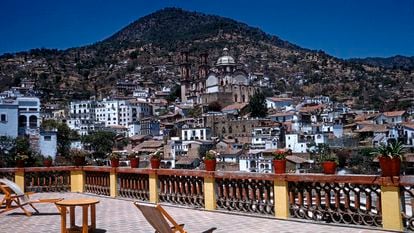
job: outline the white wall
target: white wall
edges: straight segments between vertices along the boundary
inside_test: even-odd
[[[9,136],[14,138],[18,136],[18,112],[17,105],[0,105],[0,117],[1,115],[5,116],[5,121],[1,121],[1,118],[0,121],[0,136]]]
[[[306,143],[299,143],[298,140],[298,135],[296,134],[287,134],[285,135],[286,149],[291,149],[293,153],[304,153],[307,151],[307,147]]]
[[[39,151],[42,155],[46,156],[50,156],[53,158],[55,158],[57,153],[57,132],[44,132],[40,134],[39,139]]]

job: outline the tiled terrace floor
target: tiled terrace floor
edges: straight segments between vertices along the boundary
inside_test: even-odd
[[[362,229],[329,225],[316,224],[304,222],[276,220],[271,218],[255,217],[204,211],[184,208],[165,206],[165,209],[180,223],[185,223],[186,230],[189,232],[201,232],[212,227],[217,227],[216,233],[225,232],[235,232],[239,233],[248,232],[307,232],[311,233],[320,232],[342,232],[340,233],[348,232],[353,233],[362,232],[366,233],[371,232],[384,232],[367,229]],[[97,227],[100,232],[106,232],[110,233],[117,232],[125,233],[132,232],[136,233],[141,232],[149,233],[154,231],[152,227],[148,224],[138,209],[134,206],[130,200],[122,200],[90,195],[71,193],[39,193],[32,196],[34,199],[39,198],[45,198],[64,197],[65,199],[91,197],[98,198],[100,202],[97,206]],[[56,207],[52,204],[36,204],[41,214],[35,214],[31,217],[26,217],[19,208],[0,215],[0,233],[52,232],[57,233],[60,231],[60,216],[57,212]],[[77,225],[81,225],[81,210],[77,208],[77,214],[76,218]]]

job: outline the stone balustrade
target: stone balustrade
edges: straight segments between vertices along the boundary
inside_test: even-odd
[[[283,219],[295,218],[326,223],[349,224],[400,231],[414,231],[414,176],[384,177],[369,175],[334,175],[312,174],[268,174],[237,172],[210,172],[199,170],[147,169],[99,167],[88,166],[82,167],[64,166],[45,168],[0,168],[0,176],[13,180],[25,191],[48,192],[66,191],[91,193],[106,196],[127,198],[155,203],[168,203],[215,211],[227,211],[258,215],[272,216]]]

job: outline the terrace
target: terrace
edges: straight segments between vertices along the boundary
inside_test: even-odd
[[[98,167],[77,167],[68,166],[44,168],[0,168],[0,176],[13,180],[26,191],[36,191],[34,198],[62,197],[66,199],[93,196],[101,201],[97,206],[97,224],[98,232],[153,232],[152,228],[146,221],[138,209],[132,205],[132,201],[161,203],[178,222],[183,223],[189,232],[200,232],[211,227],[217,227],[217,232],[274,232],[275,230],[283,232],[330,232],[334,231],[349,232],[377,232],[383,230],[406,231],[414,231],[414,176],[385,177],[362,175],[348,175],[344,176],[334,175],[310,174],[303,175],[289,174],[278,175],[236,172],[209,172],[197,170],[145,169]],[[60,232],[60,216],[53,204],[38,204],[39,214],[27,217],[18,209],[0,215],[0,232]]]

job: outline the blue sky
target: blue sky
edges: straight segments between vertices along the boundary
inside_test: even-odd
[[[305,48],[324,50],[329,54],[342,58],[356,57],[404,55],[414,56],[414,0],[285,0],[281,1],[213,0],[206,1],[198,0],[189,1],[161,0],[144,1],[136,0],[35,0],[2,0],[0,10],[0,53],[22,51],[41,47],[62,49],[90,44],[106,38],[130,23],[141,17],[160,9],[173,6],[195,11],[227,17],[258,27],[267,32]]]

